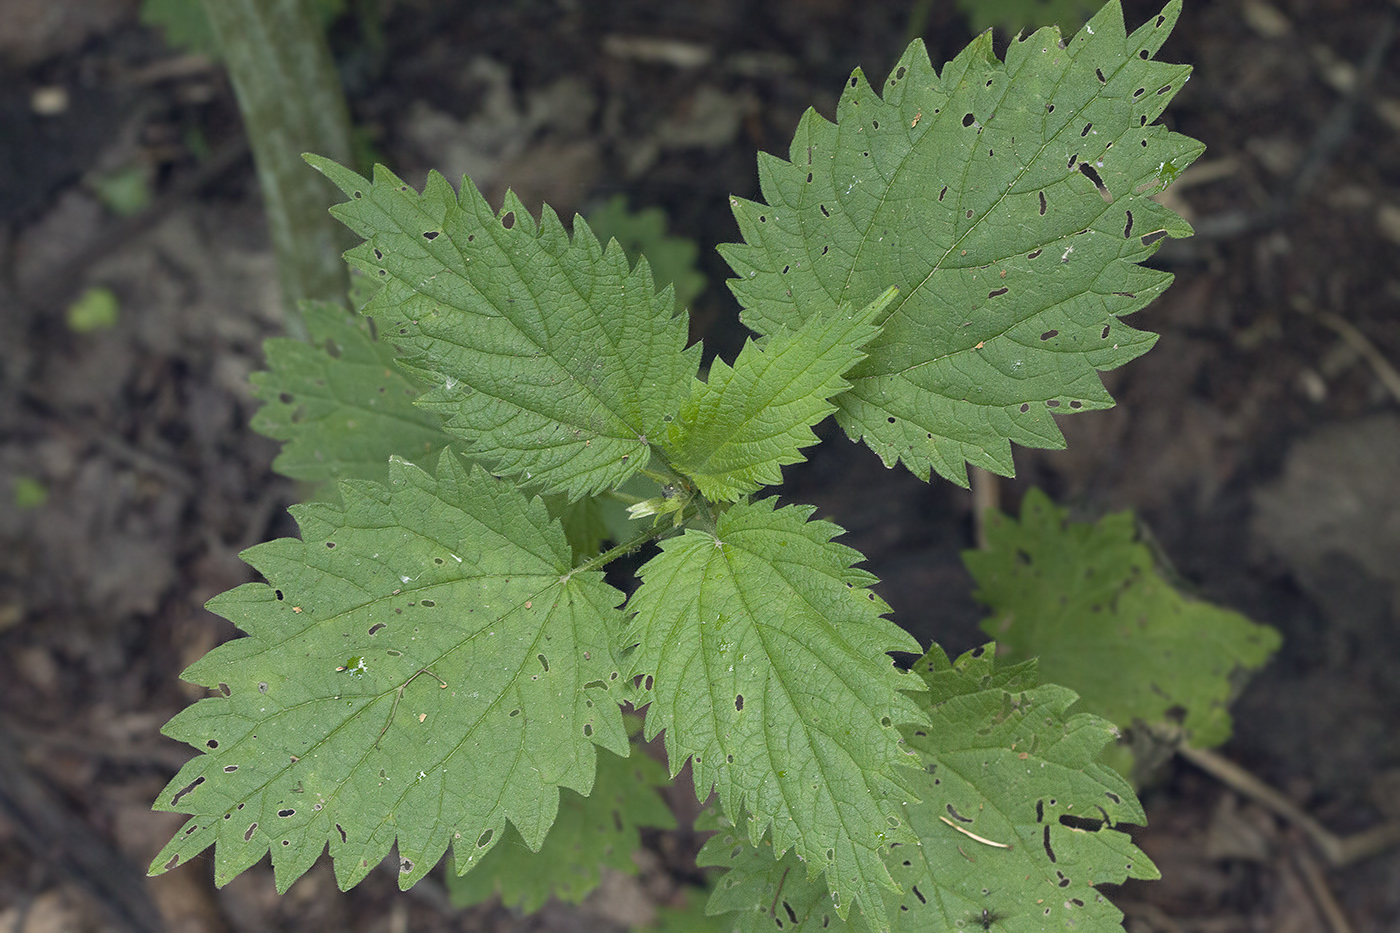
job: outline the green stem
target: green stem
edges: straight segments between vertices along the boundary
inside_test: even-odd
[[[615,490],[600,493],[599,498],[605,498],[610,500],[619,502],[625,505],[633,505],[645,501],[645,497],[635,496]]]
[[[653,540],[670,536],[677,530],[669,525],[666,527],[649,529],[635,536],[631,539],[591,558],[571,570],[570,575],[580,572],[596,570]]]
[[[669,484],[682,488],[693,488],[690,480],[671,465],[663,449],[657,444],[651,444],[650,449],[651,455],[648,467],[642,468],[639,472],[663,486]]]
[[[669,470],[665,473],[656,471],[649,468],[643,468],[637,472],[654,481],[660,486],[677,483],[681,478]]]
[[[718,536],[718,522],[720,511],[716,504],[697,494],[696,498],[698,501],[696,505],[698,516],[704,529],[713,535]]]
[[[308,298],[344,303],[348,285],[347,270],[341,258],[344,233],[326,211],[335,194],[326,181],[317,179],[300,158],[303,151],[314,151],[345,164],[352,160],[350,125],[345,97],[323,31],[305,0],[204,0],[204,9],[211,22],[230,75],[255,160],[278,266],[289,334],[305,339],[307,335],[296,304]]]

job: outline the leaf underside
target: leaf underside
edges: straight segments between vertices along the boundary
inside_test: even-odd
[[[376,318],[384,336],[402,350],[405,362],[434,386],[418,403],[444,417],[447,430],[471,444],[471,452],[504,472],[575,499],[615,487],[649,460],[651,441],[688,396],[699,361],[699,346],[686,349],[687,322],[674,312],[671,291],[656,292],[645,260],[632,267],[615,241],[605,250],[577,215],[572,238],[547,205],[538,224],[510,191],[500,212],[494,212],[468,178],[462,181],[460,198],[443,176],[431,172],[421,195],[381,166],[372,182],[329,160],[307,155],[307,160],[351,197],[331,212],[366,241],[346,254],[348,262],[382,285],[362,312]]]
[[[173,717],[164,732],[204,752],[186,764],[158,799],[156,808],[194,815],[151,865],[158,874],[215,845],[215,880],[222,886],[270,850],[278,889],[283,892],[329,847],[341,888],[356,884],[397,844],[401,886],[407,888],[437,863],[451,842],[459,866],[473,864],[502,838],[508,819],[530,846],[538,848],[555,817],[561,786],[587,794],[594,784],[595,744],[626,755],[627,741],[617,704],[606,686],[618,677],[611,646],[618,630],[620,593],[603,583],[599,573],[570,573],[570,547],[539,501],[445,453],[435,477],[401,460],[391,463],[389,486],[350,480],[339,487],[344,506],[319,502],[294,509],[303,538],[274,540],[244,553],[269,583],[244,585],[213,599],[208,606],[248,634],[213,650],[183,674],[216,692]]]
[[[885,857],[904,893],[885,892],[885,906],[894,931],[981,929],[984,919],[1006,930],[1076,929],[1093,933],[1121,933],[1121,914],[1093,886],[1159,876],[1154,866],[1117,825],[1145,823],[1143,812],[1127,782],[1113,770],[1095,763],[1099,750],[1117,734],[1110,723],[1088,714],[1066,714],[1075,694],[1059,686],[1039,684],[1033,664],[997,667],[990,644],[952,662],[936,647],[913,667],[931,689],[916,700],[932,717],[932,727],[905,727],[906,736],[926,767],[918,783],[921,801],[902,808],[918,844],[896,844]],[[805,879],[791,856],[776,859],[771,846],[739,846],[737,832],[723,830],[702,848],[699,864],[729,866],[706,907],[710,913],[737,911],[739,930],[772,933],[775,918],[784,931],[870,929],[863,916],[842,925],[819,886]]]
[[[285,443],[273,464],[278,473],[315,484],[338,478],[387,481],[390,456],[399,456],[419,464],[430,464],[452,439],[441,430],[441,418],[412,404],[420,391],[398,371],[393,347],[372,338],[365,321],[328,302],[307,302],[300,309],[312,342],[273,337],[264,343],[268,369],[251,375],[254,396],[264,403],[252,419],[253,430]]]
[[[857,69],[841,97],[835,124],[809,110],[797,129],[787,161],[761,154],[758,165],[764,203],[730,199],[744,242],[720,248],[738,278],[730,281],[747,325],[762,334],[798,327],[814,309],[847,302],[860,307],[891,284],[901,290],[863,360],[847,376],[854,388],[837,398],[837,420],[851,438],[862,437],[888,466],[900,461],[919,477],[934,472],[966,486],[966,463],[1012,475],[1011,442],[1033,447],[1063,447],[1064,439],[1051,416],[1112,405],[1097,372],[1118,367],[1149,349],[1156,337],[1123,324],[1121,317],[1145,306],[1171,282],[1170,274],[1142,267],[1162,235],[1189,236],[1189,224],[1149,197],[1162,187],[1159,169],[1189,165],[1204,147],[1188,138],[1151,124],[1187,79],[1190,68],[1150,60],[1176,23],[1179,1],[1128,37],[1115,0],[1061,49],[1058,31],[1047,28],[1011,41],[1005,64],[995,58],[990,32],[980,36],[937,75],[920,40],[911,45],[877,95]]]
[[[1182,596],[1156,569],[1151,551],[1137,539],[1134,517],[1126,512],[1105,517],[1096,524],[1068,523],[1066,510],[1058,508],[1039,489],[1031,489],[1023,501],[1020,522],[997,513],[987,524],[988,550],[965,552],[964,561],[979,586],[975,596],[994,611],[981,626],[1016,658],[1036,657],[1043,676],[1071,687],[1081,695],[1083,708],[1122,724],[1179,725],[1189,742],[1198,747],[1218,746],[1231,735],[1229,708],[1238,672],[1258,669],[1281,644],[1278,633],[1237,613]]]
[[[908,838],[897,809],[909,797],[910,757],[902,746],[898,725],[925,719],[902,691],[919,687],[912,677],[895,670],[885,652],[919,650],[916,641],[880,616],[889,609],[868,587],[874,577],[850,566],[857,553],[830,540],[839,528],[809,519],[811,507],[775,508],[771,499],[732,505],[719,519],[717,536],[693,530],[663,543],[661,553],[641,568],[642,584],[628,604],[636,614],[625,644],[636,644],[627,676],[645,678],[641,703],[650,700],[645,733],[649,739],[663,730],[673,773],[690,757],[698,796],[703,799],[714,786],[728,813],[747,816],[747,833],[756,842],[767,832],[780,852],[793,848],[812,873],[824,871],[842,916],[858,898],[865,909],[881,913],[880,891],[891,884],[880,853],[893,840]]]

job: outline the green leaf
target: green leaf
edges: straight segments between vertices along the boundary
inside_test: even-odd
[[[1105,7],[1064,49],[1054,29],[1012,41],[1004,64],[993,54],[991,33],[979,37],[937,75],[919,39],[910,46],[877,96],[858,69],[845,86],[834,124],[809,110],[797,129],[787,161],[763,154],[758,161],[764,203],[730,199],[745,242],[720,248],[738,278],[730,283],[748,325],[763,334],[799,327],[815,310],[844,302],[860,306],[892,284],[901,290],[862,362],[846,375],[854,387],[837,398],[837,420],[851,438],[862,437],[888,466],[899,460],[918,476],[937,473],[966,486],[966,462],[1009,476],[1013,470],[1010,444],[1061,448],[1065,442],[1051,415],[1111,406],[1098,374],[1144,353],[1156,338],[1124,324],[1119,318],[1145,306],[1171,282],[1171,275],[1139,265],[1154,253],[1159,235],[1188,236],[1190,225],[1148,197],[1157,191],[1162,164],[1188,165],[1204,147],[1152,122],[1188,77],[1190,68],[1151,61],[1179,14],[1179,1],[1129,37],[1116,1]]]
[[[697,854],[697,866],[727,869],[716,881],[705,907],[707,915],[719,917],[738,912],[739,917],[730,917],[732,928],[745,933],[791,933],[795,930],[821,930],[830,933],[846,933],[850,930],[868,931],[859,913],[842,918],[834,908],[826,885],[821,878],[809,878],[804,865],[793,849],[776,858],[770,839],[764,837],[755,845],[749,844],[741,830],[717,807],[710,807],[697,821],[696,828],[715,831]]]
[[[771,499],[734,505],[720,515],[715,535],[693,530],[663,543],[662,552],[641,568],[642,584],[628,604],[636,614],[624,644],[636,644],[627,677],[644,677],[641,703],[651,700],[645,731],[648,739],[665,729],[668,757],[673,773],[690,757],[698,796],[703,799],[713,785],[729,814],[748,813],[747,834],[755,841],[769,831],[779,854],[793,847],[812,873],[824,871],[842,916],[858,898],[866,910],[881,911],[880,890],[892,884],[879,852],[893,840],[907,837],[898,816],[898,805],[908,798],[909,756],[903,748],[897,726],[925,718],[900,690],[918,689],[909,676],[894,669],[885,652],[917,650],[917,641],[881,617],[889,609],[869,588],[875,578],[851,566],[859,553],[829,540],[841,530],[829,523],[808,521],[812,507],[776,508]]]
[[[780,466],[805,460],[797,451],[818,441],[811,428],[836,409],[830,399],[851,387],[841,376],[865,355],[860,348],[879,332],[872,320],[895,296],[892,288],[857,313],[847,306],[813,314],[793,332],[780,328],[771,338],[745,344],[732,368],[717,358],[710,370],[707,382],[696,384],[693,396],[667,430],[665,446],[673,467],[693,479],[703,495],[712,500],[733,501],[766,485],[782,482]]]
[[[1120,932],[1122,914],[1094,888],[1131,878],[1154,879],[1161,875],[1119,825],[1145,825],[1146,818],[1128,782],[1114,770],[1096,762],[1102,748],[1118,736],[1114,725],[1094,715],[1066,712],[1076,699],[1074,692],[1053,684],[1034,686],[1033,668],[999,669],[992,644],[950,661],[936,645],[914,668],[930,687],[922,701],[934,722],[929,730],[907,730],[910,743],[926,763],[921,802],[907,811],[921,844],[891,850],[892,871],[907,893],[889,912],[901,919],[897,929],[926,930],[967,920],[968,925],[996,916],[1006,929],[1073,929],[1090,933]]]
[[[618,677],[612,654],[622,597],[595,573],[573,572],[565,536],[539,501],[444,452],[436,478],[401,460],[391,463],[389,487],[358,480],[341,484],[343,507],[321,502],[294,508],[303,538],[275,540],[244,552],[269,583],[245,585],[217,597],[208,606],[248,634],[213,650],[185,672],[185,678],[216,691],[171,719],[164,732],[205,752],[186,764],[157,801],[156,808],[194,814],[151,865],[158,874],[214,845],[215,881],[221,886],[271,850],[277,888],[284,891],[315,862],[328,843],[342,889],[357,883],[397,844],[402,888],[422,877],[453,843],[458,867],[476,863],[502,836],[508,819],[531,847],[539,847],[554,820],[561,786],[586,794],[593,788],[596,744],[623,755],[628,746],[617,705],[606,686]]]
[[[572,239],[547,205],[538,225],[514,194],[508,192],[501,212],[494,213],[469,179],[463,179],[460,199],[442,175],[431,173],[421,196],[380,165],[372,182],[329,160],[309,155],[305,158],[351,197],[331,212],[367,241],[346,255],[351,264],[383,284],[363,312],[378,319],[385,336],[405,352],[405,361],[435,386],[418,404],[444,415],[447,431],[470,442],[473,454],[492,462],[497,472],[513,474],[574,499],[615,487],[650,460],[650,444],[688,396],[699,361],[699,345],[686,350],[687,321],[674,313],[670,291],[656,292],[645,261],[631,268],[621,247],[602,248],[582,218],[575,216]]]
[[[903,894],[885,893],[885,910],[895,931],[1002,929],[1013,930],[1072,929],[1094,933],[1121,932],[1121,914],[1094,886],[1160,876],[1151,862],[1117,826],[1144,823],[1145,818],[1129,784],[1113,770],[1094,762],[1101,748],[1117,734],[1111,723],[1087,714],[1067,715],[1074,693],[1054,685],[1037,686],[1033,665],[997,667],[991,644],[950,662],[936,645],[913,669],[928,683],[929,693],[917,699],[933,719],[931,727],[905,727],[907,738],[926,766],[917,786],[922,799],[905,807],[905,818],[918,837],[916,845],[896,844],[887,851],[888,865]],[[789,860],[776,862],[771,848],[741,846],[732,831],[709,841],[700,855],[705,864],[729,864],[732,870],[718,881],[708,909],[738,911],[739,930],[771,933],[776,918],[786,933],[841,928]]]
[[[1016,658],[1038,657],[1041,674],[1080,693],[1084,708],[1121,724],[1180,725],[1190,743],[1200,748],[1217,745],[1229,738],[1232,722],[1228,711],[1239,673],[1260,667],[1281,643],[1277,632],[1234,612],[1183,596],[1157,572],[1151,550],[1136,539],[1135,520],[1129,511],[1108,516],[1094,524],[1072,523],[1041,491],[1031,488],[1023,501],[1020,521],[994,513],[987,525],[988,551],[966,551],[964,561],[979,587],[974,595],[994,611],[981,625]]]
[[[574,904],[580,902],[600,885],[602,867],[635,875],[638,869],[631,856],[640,847],[639,827],[674,828],[676,820],[654,789],[669,782],[664,768],[644,753],[638,751],[626,759],[605,753],[598,757],[597,778],[592,794],[586,797],[567,790],[561,794],[559,815],[539,851],[532,851],[513,828],[507,830],[506,838],[465,875],[450,873],[445,877],[454,907],[463,907],[482,902],[498,892],[504,904],[533,914],[551,897]]]
[[[390,456],[399,456],[419,464],[431,463],[451,439],[442,429],[440,416],[412,405],[420,391],[398,370],[393,347],[377,339],[367,320],[357,319],[335,304],[305,301],[300,309],[312,343],[286,338],[271,338],[264,345],[269,370],[252,374],[253,395],[264,403],[252,419],[253,430],[286,443],[272,465],[281,475],[318,484],[337,478],[369,479],[387,483]]]

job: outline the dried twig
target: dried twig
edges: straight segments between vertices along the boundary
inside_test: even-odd
[[[1293,865],[1327,924],[1330,933],[1353,933],[1353,929],[1332,892],[1323,873],[1304,847],[1298,847],[1292,853],[1292,861]]]
[[[980,467],[973,466],[970,471],[970,479],[973,504],[975,536],[977,548],[985,551],[988,547],[986,532],[987,512],[1000,509],[1000,493],[998,476]]]
[[[1337,333],[1348,344],[1369,364],[1379,380],[1396,400],[1400,403],[1400,373],[1362,331],[1344,318],[1333,312],[1312,307],[1305,303],[1294,304],[1298,310]]]
[[[1339,836],[1328,830],[1291,800],[1241,767],[1212,751],[1181,745],[1176,749],[1182,756],[1223,783],[1298,827],[1316,846],[1331,867],[1340,868],[1365,859],[1400,844],[1400,821],[1392,821],[1349,836]]]

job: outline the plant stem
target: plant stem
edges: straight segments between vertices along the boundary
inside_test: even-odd
[[[645,501],[644,497],[637,496],[620,492],[616,490],[612,490],[600,494],[598,498],[603,498],[619,502],[625,505],[633,505]]]
[[[346,268],[341,258],[343,232],[324,208],[334,195],[325,180],[316,180],[299,155],[310,150],[347,164],[352,159],[349,116],[344,94],[323,31],[304,0],[204,0],[204,9],[211,22],[230,75],[255,160],[279,271],[289,334],[306,340],[307,335],[296,304],[310,298],[344,304],[348,283]]]
[[[653,540],[670,536],[677,530],[673,527],[669,526],[649,529],[620,544],[589,559],[571,570],[570,575],[580,572],[596,570],[618,558]]]

